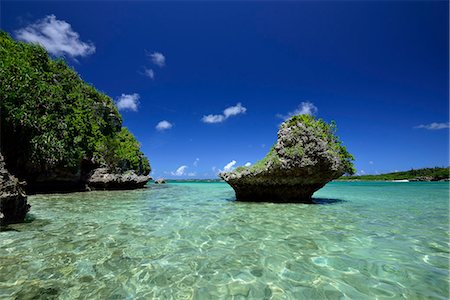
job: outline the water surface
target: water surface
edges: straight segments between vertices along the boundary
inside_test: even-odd
[[[97,192],[30,196],[29,200],[32,206],[29,223],[13,225],[0,234],[0,298],[37,299],[147,299],[151,298],[166,299],[376,299],[449,299],[449,183],[391,183],[337,182],[330,184],[315,194],[316,205],[298,204],[243,203],[234,201],[234,192],[226,183],[170,183],[141,190]]]

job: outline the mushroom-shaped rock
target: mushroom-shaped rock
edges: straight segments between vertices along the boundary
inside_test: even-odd
[[[27,197],[22,187],[23,183],[19,182],[17,178],[11,175],[6,168],[2,155],[0,153],[0,226],[5,224],[23,222],[26,215],[29,210],[30,206],[27,202]]]
[[[297,115],[282,123],[278,132],[278,139],[265,158],[248,167],[239,167],[233,171],[218,175],[234,188],[237,201],[270,202],[295,202],[312,203],[312,194],[330,181],[338,178],[346,173],[350,174],[354,173],[352,161],[353,157],[346,149],[335,134],[336,128],[334,123],[328,124],[322,120],[309,115]]]

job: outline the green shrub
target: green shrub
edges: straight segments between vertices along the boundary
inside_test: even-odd
[[[134,137],[128,130],[127,128],[122,127],[120,132],[115,135],[106,137],[98,143],[97,151],[94,156],[94,160],[107,167],[118,172],[123,172],[127,170],[134,170],[141,174],[147,175],[151,170],[147,159],[139,149],[141,147]]]
[[[287,156],[296,159],[301,159],[304,155],[308,155],[303,147],[303,144],[295,140],[302,135],[302,129],[297,125],[300,123],[309,130],[312,130],[314,137],[326,142],[332,155],[338,157],[343,171],[347,174],[354,174],[355,170],[353,166],[354,157],[349,153],[336,134],[337,129],[334,121],[329,124],[321,119],[317,119],[313,116],[304,114],[294,116],[284,122],[281,126],[290,128],[293,139],[293,143],[289,146],[284,148],[284,151]],[[251,166],[243,169],[240,167],[235,170],[240,171],[247,169],[253,172],[257,172],[266,169],[269,164],[273,166],[279,166],[281,163],[279,155],[275,149],[276,143],[264,158]]]
[[[0,32],[0,98],[1,120],[1,146],[8,166],[20,174],[39,174],[56,169],[78,170],[83,159],[89,160],[100,153],[106,140],[119,140],[114,151],[118,153],[118,161],[109,161],[110,165],[118,166],[122,160],[128,160],[131,169],[149,171],[148,161],[139,150],[139,145],[130,133],[121,129],[122,120],[111,98],[100,92],[82,80],[76,72],[61,59],[52,60],[41,46],[14,41],[6,32]],[[133,152],[137,156],[131,158]]]

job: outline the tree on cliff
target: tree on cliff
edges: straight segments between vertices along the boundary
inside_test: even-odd
[[[53,172],[80,173],[84,161],[88,161],[91,165],[103,166],[124,171],[124,168],[146,175],[150,172],[150,166],[147,159],[140,150],[140,145],[129,131],[122,127],[122,120],[111,98],[100,92],[82,80],[79,75],[61,59],[52,60],[41,46],[14,41],[6,32],[0,32],[0,98],[1,120],[1,146],[8,168],[22,179],[31,180],[37,176],[41,177]]]

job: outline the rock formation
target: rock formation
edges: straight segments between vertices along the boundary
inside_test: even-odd
[[[155,180],[155,184],[164,184],[167,182],[162,178],[158,178],[160,179]]]
[[[335,124],[330,125],[309,115],[300,115],[290,118],[281,125],[278,134],[278,140],[264,159],[249,167],[240,167],[231,172],[218,174],[219,176],[232,186],[235,191],[237,200],[242,201],[269,202],[299,202],[310,203],[313,193],[330,181],[339,177],[346,173],[354,173],[352,162],[353,158],[335,135]]]
[[[1,67],[0,78],[0,142],[6,168],[21,181],[27,181],[26,189],[27,193],[85,191],[87,175],[97,168],[106,167],[114,173],[110,176],[96,174],[92,179],[92,185],[100,185],[105,188],[140,187],[147,180],[146,176],[136,176],[149,174],[151,169],[148,159],[140,149],[140,144],[129,130],[122,126],[122,118],[112,98],[97,90],[91,85],[87,83],[70,67],[61,59],[53,60],[43,47],[16,41],[5,32],[0,30],[0,63]],[[129,177],[130,183],[124,182]]]
[[[30,206],[27,202],[27,197],[22,187],[22,183],[19,182],[15,177],[10,174],[6,168],[2,155],[0,153],[0,225],[22,222],[24,220],[25,216],[29,210]]]
[[[133,171],[128,171],[124,173],[112,173],[106,168],[97,168],[90,173],[86,181],[89,188],[94,189],[106,190],[115,189],[131,189],[140,188],[144,187],[151,178],[150,176],[146,175],[138,175]]]

